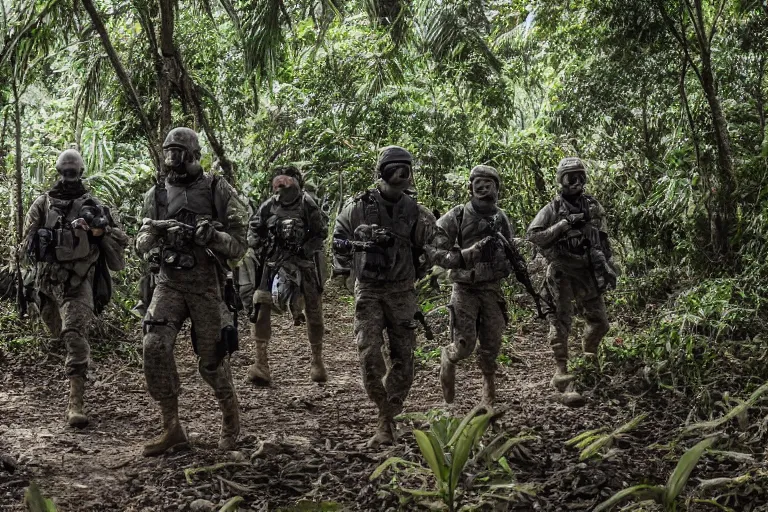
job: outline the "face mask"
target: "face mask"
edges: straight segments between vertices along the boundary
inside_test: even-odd
[[[176,147],[171,147],[163,150],[165,159],[164,166],[168,176],[168,180],[173,183],[189,183],[195,180],[202,172],[202,168],[199,163],[195,161],[193,155],[187,153],[184,149]]]
[[[298,183],[296,179],[290,176],[284,175],[279,175],[274,178],[272,183],[273,191],[278,197],[278,200],[283,204],[291,204],[299,197],[300,191]]]
[[[472,195],[474,200],[492,203],[496,203],[498,199],[498,189],[494,180],[487,178],[477,178],[472,181]]]
[[[62,181],[66,183],[72,183],[76,182],[80,180],[80,170],[73,168],[66,168],[59,171]]]
[[[409,188],[411,184],[410,178],[411,176],[411,168],[408,164],[400,163],[392,163],[384,166],[381,171],[382,179],[393,189],[402,192]]]
[[[562,191],[562,195],[573,196],[583,193],[586,182],[586,172],[572,172],[564,175],[561,183]]]

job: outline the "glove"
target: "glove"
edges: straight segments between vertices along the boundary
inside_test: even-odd
[[[194,235],[194,242],[198,245],[204,247],[208,245],[212,238],[214,234],[215,230],[214,226],[207,220],[203,220],[197,223]]]
[[[566,220],[572,228],[577,229],[582,227],[587,223],[584,219],[584,213],[579,213],[577,214],[571,214],[566,217]]]
[[[71,223],[71,227],[74,229],[80,229],[88,231],[89,227],[86,221],[82,218],[76,218],[78,219],[74,219]]]
[[[488,252],[493,250],[493,243],[494,237],[487,236],[470,247],[461,251],[462,256],[465,262],[467,268],[473,266],[475,262],[482,261],[483,256]]]

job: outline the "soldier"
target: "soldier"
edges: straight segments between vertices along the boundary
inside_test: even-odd
[[[554,353],[556,366],[552,382],[553,387],[562,394],[561,399],[565,405],[576,407],[584,404],[584,398],[573,389],[574,376],[567,372],[568,350],[568,339],[572,323],[574,301],[582,307],[587,325],[583,338],[583,350],[586,357],[595,360],[599,344],[609,328],[602,294],[608,289],[615,288],[616,274],[611,261],[611,251],[604,225],[605,210],[594,198],[583,193],[587,180],[586,170],[580,158],[570,157],[561,160],[557,169],[557,180],[562,190],[555,199],[539,211],[527,230],[527,238],[539,247],[548,264],[545,281],[544,292],[555,304],[555,310],[548,314],[550,328],[548,337]]]
[[[495,401],[495,381],[496,361],[501,345],[502,335],[508,321],[506,304],[500,285],[501,280],[509,275],[513,269],[501,241],[487,244],[485,250],[471,268],[451,270],[450,277],[454,283],[449,308],[451,315],[452,344],[442,348],[440,374],[440,380],[444,398],[449,404],[454,401],[456,363],[467,358],[473,353],[478,339],[477,360],[483,375],[483,403],[490,406]],[[500,184],[499,174],[493,167],[478,165],[471,170],[469,188],[472,199],[465,204],[453,208],[438,220],[438,225],[446,234],[442,248],[447,249],[456,245],[461,249],[470,247],[475,243],[488,237],[495,238],[499,232],[509,244],[513,243],[513,229],[505,213],[497,207]]]
[[[413,353],[415,346],[415,314],[418,310],[414,282],[421,252],[432,262],[447,268],[457,268],[465,261],[471,264],[484,246],[479,243],[464,251],[436,249],[434,240],[442,236],[433,216],[404,192],[410,187],[412,157],[408,151],[399,146],[389,146],[381,149],[376,168],[380,179],[377,187],[356,196],[349,201],[337,218],[333,236],[334,262],[334,277],[349,283],[351,275],[355,280],[355,336],[358,347],[363,380],[368,395],[378,408],[378,429],[367,445],[373,447],[394,442],[394,417],[401,412],[413,381]],[[383,355],[385,329],[388,337],[388,365]]]
[[[42,318],[53,335],[60,337],[67,350],[65,365],[70,382],[70,392],[66,418],[69,425],[82,428],[89,423],[84,410],[84,388],[90,360],[90,349],[87,337],[89,326],[94,314],[99,314],[111,298],[111,281],[109,270],[116,271],[124,268],[123,250],[128,245],[128,238],[115,223],[109,210],[87,191],[83,183],[84,162],[77,150],[69,149],[59,155],[55,165],[60,177],[51,190],[35,199],[26,216],[24,230],[28,258],[37,265],[34,271],[34,286],[37,290]]]
[[[187,444],[187,439],[178,417],[179,379],[173,354],[176,336],[185,320],[191,318],[193,347],[198,357],[198,368],[202,377],[213,389],[222,411],[222,421],[219,448],[226,451],[234,449],[240,429],[238,403],[226,354],[236,351],[236,339],[224,304],[227,281],[228,260],[237,261],[245,252],[245,208],[232,187],[226,180],[204,173],[200,164],[200,147],[196,133],[189,128],[175,128],[168,133],[163,145],[166,171],[167,208],[163,219],[145,218],[136,239],[136,249],[141,254],[157,254],[158,273],[154,292],[144,320],[144,371],[149,393],[161,406],[163,434],[146,444],[143,452],[145,456],[158,455],[177,445]]]
[[[256,346],[255,363],[248,369],[248,379],[255,384],[265,386],[271,382],[267,351],[267,345],[271,337],[271,311],[274,304],[279,310],[290,309],[296,325],[305,319],[307,323],[307,335],[311,350],[310,377],[313,382],[326,382],[327,376],[322,357],[322,347],[324,331],[322,300],[324,274],[323,248],[328,231],[326,218],[314,200],[303,188],[304,183],[300,171],[293,166],[275,168],[272,183],[274,195],[263,203],[249,221],[248,244],[255,254],[257,289],[253,297],[251,334]]]

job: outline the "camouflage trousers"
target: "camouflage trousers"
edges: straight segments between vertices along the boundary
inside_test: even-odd
[[[450,302],[452,343],[446,349],[448,358],[451,362],[456,363],[469,357],[475,350],[478,340],[477,355],[478,364],[483,374],[490,375],[495,373],[497,365],[496,360],[500,350],[503,333],[507,323],[506,304],[498,282],[489,284],[477,285],[454,283]]]
[[[412,281],[379,283],[371,284],[357,281],[355,288],[355,311],[354,332],[359,354],[363,381],[367,394],[377,406],[382,414],[392,417],[402,412],[403,404],[409,393],[414,377],[414,353],[416,339],[414,315],[418,307]],[[384,330],[387,334],[387,344],[384,338]]]
[[[322,291],[314,279],[304,278],[302,282],[301,291],[302,298],[301,302],[306,316],[307,324],[307,334],[310,345],[322,345],[324,330]],[[253,301],[261,304],[255,324],[255,330],[256,340],[267,342],[271,339],[271,304],[272,300],[270,295],[262,293],[263,297]]]
[[[65,345],[67,352],[65,363],[66,371],[69,376],[78,376],[87,377],[87,372],[90,362],[90,348],[87,337],[89,327],[94,316],[92,292],[92,286],[90,280],[86,280],[76,287],[63,289],[61,293],[49,294],[41,290],[40,294],[41,306],[41,317],[52,335],[59,337]]]
[[[222,323],[221,298],[216,292],[207,292],[199,294],[183,293],[170,287],[165,283],[158,283],[156,287],[144,321],[145,331],[143,342],[143,357],[145,377],[149,394],[158,402],[179,396],[180,383],[174,356],[174,347],[179,330],[187,318],[191,319],[198,358],[198,370],[204,381],[212,387],[218,400],[230,399],[235,393],[229,363],[225,357],[226,352],[220,344]]]
[[[585,353],[596,353],[600,342],[609,329],[609,324],[602,295],[598,294],[594,285],[589,280],[589,275],[582,278],[569,275],[560,270],[555,270],[550,267],[548,271],[545,293],[553,300],[556,307],[556,311],[547,315],[550,327],[548,337],[556,361],[568,361],[568,338],[571,330],[574,311],[574,303],[580,306],[587,324],[583,335],[582,348]]]

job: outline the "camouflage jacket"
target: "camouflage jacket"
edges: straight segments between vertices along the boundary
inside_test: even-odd
[[[384,198],[378,189],[371,189],[349,200],[337,218],[333,235],[334,241],[334,275],[347,275],[353,272],[358,282],[363,283],[413,282],[416,277],[420,258],[425,257],[428,261],[446,268],[457,268],[463,263],[459,251],[442,249],[434,243],[445,235],[437,225],[434,216],[408,195],[403,195],[397,202],[393,203]],[[371,247],[360,250],[341,250],[344,241],[367,242],[362,238],[371,235],[382,243],[371,242]]]
[[[574,205],[565,200],[559,195],[539,211],[527,229],[527,238],[538,247],[549,263],[567,272],[576,273],[589,269],[589,257],[587,253],[587,247],[593,250],[601,251],[608,261],[611,257],[610,247],[605,226],[605,211],[598,201],[591,196],[585,194],[580,197],[578,203]],[[565,219],[569,214],[584,213],[584,224],[574,230]]]

